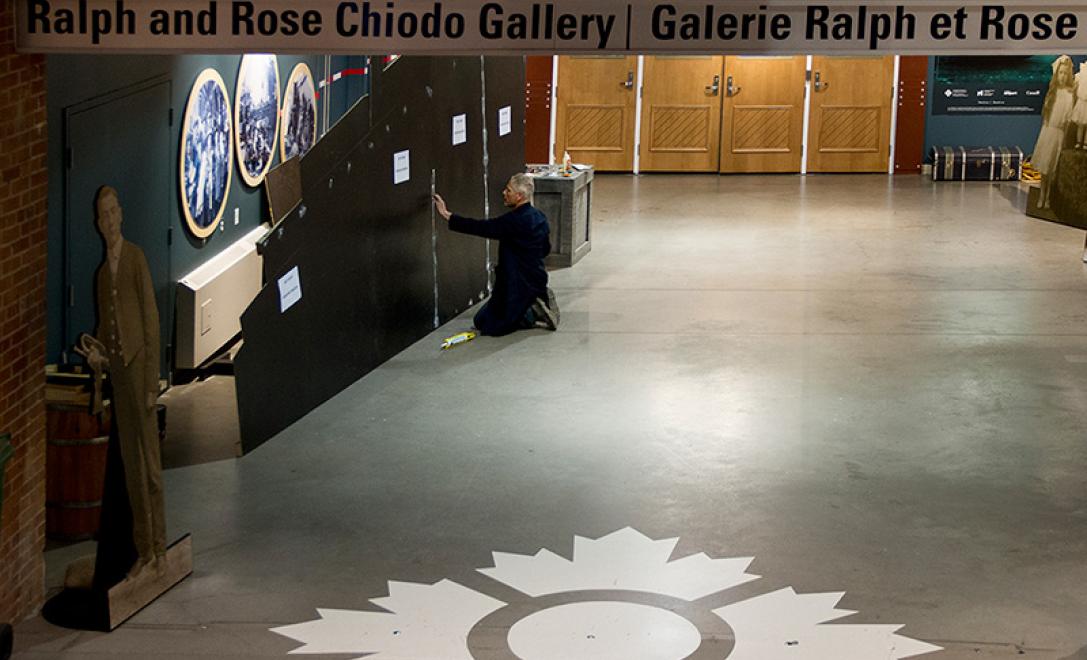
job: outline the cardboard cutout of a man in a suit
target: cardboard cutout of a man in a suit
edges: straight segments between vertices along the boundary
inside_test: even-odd
[[[159,320],[152,281],[146,259],[140,248],[124,239],[121,233],[122,214],[116,189],[104,185],[98,192],[96,199],[96,225],[106,245],[105,259],[96,272],[97,326],[94,337],[83,335],[77,349],[96,373],[108,369],[112,386],[113,421],[117,428],[127,490],[133,517],[133,538],[138,556],[128,575],[132,578],[148,567],[161,575],[165,570],[165,519],[156,402],[159,391]]]

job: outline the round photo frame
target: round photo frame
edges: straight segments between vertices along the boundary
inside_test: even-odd
[[[235,92],[234,107],[234,132],[238,166],[243,180],[250,187],[260,186],[271,166],[280,130],[280,96],[278,62],[275,54],[246,54],[241,58]]]
[[[234,151],[231,102],[224,82],[217,70],[207,68],[199,74],[191,89],[183,120],[179,160],[179,181],[183,214],[189,229],[198,238],[206,238],[214,232],[226,208],[232,179]]]
[[[317,119],[316,86],[311,70],[305,63],[299,63],[293,69],[284,90],[281,120],[280,151],[283,163],[293,157],[303,155],[315,144],[317,137]]]

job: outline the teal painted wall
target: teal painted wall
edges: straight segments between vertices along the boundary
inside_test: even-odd
[[[926,113],[925,162],[931,162],[931,150],[934,145],[969,146],[996,145],[1019,146],[1028,155],[1032,152],[1041,127],[1042,115],[984,115],[964,116],[932,115],[932,104],[929,104]],[[936,93],[935,74],[935,58],[929,57],[928,88],[931,93]],[[1083,57],[1078,56],[1073,58],[1077,68]]]
[[[178,180],[178,155],[183,117],[192,83],[204,68],[214,68],[222,76],[232,102],[241,56],[108,56],[53,55],[47,58],[47,84],[49,191],[48,319],[47,362],[57,362],[66,348],[63,344],[63,314],[66,298],[64,276],[65,248],[65,171],[64,118],[66,109],[152,79],[164,79],[170,82],[173,123],[171,129],[173,151],[168,161],[153,165],[170,169],[170,181]],[[172,242],[168,250],[170,282],[175,282],[229,246],[246,233],[267,219],[267,205],[262,188],[250,188],[241,179],[236,162],[221,231],[217,231],[205,240],[196,239],[187,229],[180,206],[180,193],[176,190],[169,208]],[[324,133],[323,119],[328,104],[328,124],[332,124],[368,90],[367,78],[353,75],[320,90],[318,105],[319,134]],[[278,60],[281,94],[292,69],[299,62],[305,62],[318,80],[326,75],[326,57],[318,55],[299,56],[279,55]],[[368,64],[365,56],[331,58],[340,68],[363,68]],[[159,310],[170,319],[169,329],[173,327],[173,289],[171,285],[168,309]],[[101,245],[71,246],[71,250],[86,250],[93,255],[101,254]],[[146,121],[142,118],[117,116],[117,122]],[[97,154],[92,157],[108,159],[121,156],[114,154]],[[125,216],[126,224],[141,222],[140,218]],[[172,337],[163,336],[162,347],[172,344]],[[279,163],[278,144],[272,167]],[[238,215],[238,225],[234,224],[235,208]]]

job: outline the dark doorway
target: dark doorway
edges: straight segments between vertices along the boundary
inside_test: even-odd
[[[93,279],[104,249],[95,227],[95,194],[100,186],[108,184],[117,189],[123,211],[122,230],[126,239],[140,246],[146,255],[155,287],[160,317],[160,337],[169,338],[173,314],[169,292],[170,260],[169,236],[175,149],[171,142],[171,82],[158,78],[65,109],[65,292],[64,346],[70,347],[81,332],[94,330],[95,316]],[[167,352],[163,350],[163,364],[165,368]]]

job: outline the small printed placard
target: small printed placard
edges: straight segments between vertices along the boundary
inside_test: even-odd
[[[452,126],[452,143],[454,146],[467,142],[467,118],[466,114],[460,114],[453,117]]]
[[[410,150],[404,150],[394,154],[394,185],[403,183],[410,180]]]
[[[512,129],[511,120],[511,106],[506,106],[499,109],[498,116],[499,136],[504,136],[510,133]]]
[[[299,271],[297,265],[278,280],[278,289],[279,291],[281,314],[302,299],[302,291]]]

